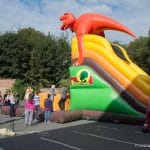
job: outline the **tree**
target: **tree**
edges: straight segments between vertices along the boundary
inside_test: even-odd
[[[47,86],[53,83],[54,84],[58,84],[61,79],[65,77],[65,78],[69,76],[69,71],[68,69],[70,65],[70,59],[69,55],[70,47],[68,43],[65,38],[66,37],[55,38],[54,36],[50,35],[46,36],[36,40],[38,41],[36,44],[35,49],[34,47],[33,51],[30,65],[31,67],[30,73],[31,81],[33,81],[35,85],[37,83],[41,83],[46,86]],[[66,76],[66,77],[64,76],[65,74]]]
[[[30,28],[23,28],[25,29],[20,29],[16,32],[6,32],[5,34],[1,34],[0,37],[0,77],[3,78],[16,78],[22,80],[26,83],[37,86],[40,85],[46,86],[50,86],[51,83],[55,84],[59,84],[59,81],[63,78],[69,77],[69,69],[68,69],[70,65],[70,46],[68,42],[67,41],[67,37],[64,36],[56,37],[54,35],[48,34],[47,36],[41,32],[34,30],[36,29]]]
[[[1,35],[0,42],[0,76],[3,77],[10,77],[10,75],[13,79],[15,75],[18,71],[15,67],[15,64],[13,60],[14,55],[17,53],[17,49],[15,45],[16,45],[15,42],[17,39],[17,38],[15,33],[7,32],[7,33],[2,36]]]
[[[127,50],[129,55],[134,62],[144,70],[148,73],[150,73],[150,36],[146,37],[141,37],[132,42],[127,46]]]
[[[31,43],[28,42],[28,36],[26,36],[27,31],[21,30],[19,30],[18,33],[12,32],[8,32],[3,35],[0,36],[0,66],[0,77],[11,78],[15,78],[24,79],[26,73],[29,68],[29,63],[31,55],[32,46]],[[29,30],[31,30],[30,28]]]

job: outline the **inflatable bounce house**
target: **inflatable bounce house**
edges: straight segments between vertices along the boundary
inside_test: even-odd
[[[82,110],[84,115],[88,117],[93,117],[99,114],[99,117],[106,116],[111,119],[115,120],[119,119],[128,121],[133,122],[139,119],[144,119],[147,105],[150,98],[150,78],[148,74],[144,72],[141,68],[134,64],[127,54],[125,49],[117,44],[111,44],[105,37],[104,30],[114,30],[123,32],[128,34],[133,37],[135,37],[134,33],[129,29],[120,23],[108,17],[104,16],[100,14],[92,13],[86,13],[77,18],[73,14],[69,13],[65,13],[60,19],[63,23],[61,27],[62,31],[63,30],[69,29],[77,35],[72,39],[72,45],[71,43],[72,51],[72,60],[73,64],[70,68],[70,79],[71,83],[70,90],[70,103],[69,110]]]
[[[108,17],[101,15],[102,14],[88,13],[84,14],[77,18],[71,13],[66,13],[59,18],[63,23],[61,27],[62,30],[71,29],[72,32],[75,32],[76,37],[72,38],[72,45],[71,43],[72,51],[72,60],[73,64],[70,68],[70,79],[71,83],[70,88],[70,100],[67,99],[65,106],[65,110],[60,111],[58,106],[58,102],[60,98],[60,93],[56,95],[53,103],[53,107],[54,111],[51,116],[51,120],[58,122],[63,123],[76,120],[83,118],[89,118],[111,120],[123,122],[134,123],[144,123],[146,111],[146,109],[150,100],[150,76],[139,67],[135,64],[132,61],[127,54],[125,49],[117,44],[111,44],[105,37],[104,30],[114,30],[123,32],[130,35],[130,36],[135,37],[134,33],[126,27],[120,23]],[[43,109],[44,100],[48,93],[41,93],[40,96],[41,103],[40,105]],[[5,112],[9,112],[8,108],[4,108]],[[24,108],[20,110],[18,108],[18,112],[23,112]]]

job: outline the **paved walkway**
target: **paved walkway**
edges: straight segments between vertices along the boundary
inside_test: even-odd
[[[69,127],[79,125],[91,123],[91,120],[90,122],[87,120],[80,120],[76,121],[63,124],[57,123],[48,123],[36,121],[33,121],[32,125],[30,127],[28,126],[25,127],[24,122],[24,117],[9,117],[9,115],[4,115],[0,114],[0,129],[5,128],[9,129],[13,131],[18,135],[20,135],[32,133],[41,132],[45,131],[52,130],[56,129]],[[0,138],[2,138],[5,136],[0,135]],[[94,122],[93,120],[92,122]]]

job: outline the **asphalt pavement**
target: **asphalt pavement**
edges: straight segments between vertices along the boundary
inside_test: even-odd
[[[110,122],[99,121],[85,120],[81,120],[63,124],[55,123],[51,123],[47,124],[38,122],[34,122],[31,127],[24,127],[24,118],[17,118],[16,116],[15,124],[14,130],[16,133],[16,135],[12,137],[8,137],[0,136],[0,150],[19,150],[17,149],[26,150],[42,150],[40,149],[46,150],[50,150],[48,149],[55,150],[133,150],[138,149],[143,150],[150,149],[150,133],[144,134],[141,131],[141,125],[130,124],[126,124]],[[0,115],[0,127],[5,126],[10,124],[6,123],[3,122],[10,120],[9,116]]]

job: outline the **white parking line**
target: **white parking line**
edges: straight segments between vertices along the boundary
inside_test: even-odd
[[[35,131],[37,130],[33,131],[29,131],[19,132],[20,131],[16,132],[15,133],[19,135],[28,134],[36,133],[40,133],[40,131]]]
[[[50,139],[44,138],[45,137],[40,137],[40,139],[54,143],[67,147],[75,150],[83,150],[81,148],[75,147],[61,142]]]
[[[106,129],[115,130],[126,132],[131,133],[131,132],[132,131],[126,130],[115,128],[108,127],[100,126],[96,126],[98,127]],[[140,134],[144,134],[142,132],[132,132],[133,133]],[[95,129],[98,130],[100,129]]]
[[[94,137],[101,138],[106,140],[118,142],[126,144],[135,145],[133,146],[137,145],[141,145],[139,144],[130,142],[124,141],[118,139],[106,137],[93,134],[85,133],[84,132],[72,131],[74,133],[85,135],[86,135]]]

